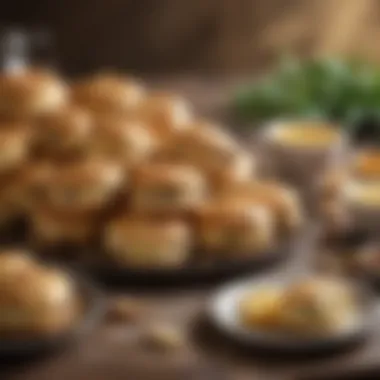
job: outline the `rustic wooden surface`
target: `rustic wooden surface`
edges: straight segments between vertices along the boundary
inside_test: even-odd
[[[206,302],[218,284],[210,284],[203,286],[198,284],[193,287],[169,289],[133,289],[127,286],[122,289],[123,293],[139,299],[144,306],[145,312],[138,322],[125,325],[103,324],[86,339],[62,352],[34,362],[10,364],[1,363],[0,372],[0,379],[13,380],[148,380],[192,380],[214,379],[249,380],[255,379],[270,380],[280,380],[295,379],[314,373],[328,373],[336,369],[362,367],[378,362],[380,350],[380,330],[374,333],[364,345],[353,348],[345,352],[326,357],[293,359],[284,357],[266,356],[246,348],[239,347],[214,330],[205,317]],[[183,331],[188,338],[186,345],[173,351],[163,352],[152,351],[143,344],[142,336],[151,323],[159,323],[170,324]],[[312,254],[315,250],[315,230],[307,226],[295,244],[293,257],[281,270],[291,270],[296,273],[305,269]],[[210,86],[200,87],[193,83],[189,87],[182,83],[182,90],[202,102],[208,100],[208,109],[216,107],[222,99],[223,89]],[[213,102],[215,96],[210,94],[217,94],[220,100]],[[111,295],[113,291],[107,290]]]

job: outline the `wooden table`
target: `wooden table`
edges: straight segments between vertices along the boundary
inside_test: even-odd
[[[0,369],[0,379],[15,380],[157,380],[215,380],[250,380],[255,379],[272,380],[293,379],[316,372],[327,373],[336,369],[365,366],[371,363],[376,363],[380,357],[380,328],[364,345],[336,355],[322,358],[301,358],[296,359],[267,356],[238,346],[225,338],[212,328],[205,317],[205,306],[209,297],[219,284],[210,284],[202,286],[199,284],[193,287],[169,289],[135,289],[124,287],[123,293],[139,298],[147,310],[142,322],[123,325],[103,324],[87,339],[61,353],[37,362]],[[142,342],[142,337],[149,323],[161,323],[170,324],[185,332],[188,338],[186,346],[172,351],[151,351]],[[303,270],[315,248],[315,229],[307,226],[294,248],[295,256],[279,270]],[[209,88],[198,88],[193,84],[193,95],[202,94],[205,99],[212,100]],[[214,89],[214,94],[224,93]]]

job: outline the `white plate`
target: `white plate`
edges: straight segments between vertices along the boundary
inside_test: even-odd
[[[249,329],[241,323],[238,312],[240,302],[247,294],[260,289],[263,287],[283,286],[291,279],[277,275],[244,280],[225,286],[215,294],[210,304],[209,310],[209,314],[216,327],[230,337],[243,343],[266,349],[303,352],[327,350],[334,349],[355,343],[366,337],[372,326],[375,313],[376,304],[371,293],[363,290],[363,304],[360,309],[360,313],[356,317],[350,325],[338,332],[327,336],[320,337],[305,337],[285,335],[277,333],[273,333],[257,329],[258,330]]]

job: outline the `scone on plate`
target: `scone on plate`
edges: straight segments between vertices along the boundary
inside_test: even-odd
[[[30,231],[30,237],[32,244],[39,248],[43,249],[58,248],[66,246],[75,246],[82,247],[89,246],[95,242],[99,232],[100,218],[99,214],[92,212],[79,212],[52,209],[46,206],[44,207],[41,206],[32,210],[29,215]]]
[[[83,155],[88,145],[90,137],[92,134],[93,121],[89,113],[78,106],[71,105],[49,113],[45,114],[36,121],[35,130],[35,145],[38,153],[55,158],[76,158]]]
[[[73,102],[97,114],[111,114],[128,116],[134,114],[139,106],[144,96],[144,89],[138,81],[114,74],[101,73],[76,83],[72,87],[72,98]]]
[[[144,218],[133,216],[125,216],[110,221],[105,228],[104,237],[104,245],[108,255],[117,263],[121,266],[133,268],[172,268],[179,267],[185,264],[189,258],[192,246],[192,236],[190,228],[185,222],[177,219],[160,219]]]
[[[179,164],[149,163],[138,168],[134,174],[133,183],[131,187],[131,209],[137,213],[152,214],[176,214],[191,211],[204,201],[207,196],[207,185],[201,173],[193,167],[186,165]]]
[[[350,328],[357,322],[358,314],[358,302],[356,293],[351,285],[340,279],[324,277],[314,277],[307,279],[302,279],[287,283],[276,283],[260,286],[257,290],[253,289],[244,296],[240,303],[239,313],[242,322],[246,327],[256,330],[264,330],[268,332],[293,336],[311,337],[337,334]]]
[[[249,256],[253,256],[265,252],[274,246],[276,242],[275,222],[273,218],[273,214],[270,209],[264,206],[251,204],[247,202],[234,202],[228,201],[212,201],[197,211],[197,226],[198,234],[197,241],[201,252],[205,252],[208,256],[223,257],[231,257],[244,255]]]
[[[141,162],[147,159],[156,151],[158,143],[157,139],[149,129],[142,123],[118,116],[112,115],[105,115],[96,117],[95,128],[91,141],[88,147],[88,156],[103,157],[116,160],[128,167],[132,167]]]
[[[31,119],[45,113],[56,110],[66,103],[68,95],[68,89],[66,83],[54,73],[42,70],[32,69],[15,73],[4,74],[0,79],[0,115],[9,120],[20,120]]]
[[[333,333],[345,329],[355,315],[356,302],[353,289],[343,281],[325,278],[313,278],[290,285],[285,291],[282,298],[283,311],[282,312],[282,322],[285,327],[291,331],[302,334],[320,334]]]
[[[262,205],[271,209],[275,217],[276,223],[280,232],[290,233],[300,227],[303,221],[303,212],[299,197],[295,191],[289,187],[276,182],[266,181],[251,181],[238,184],[232,184],[224,189],[218,196],[222,199],[229,199],[239,201],[243,201],[258,205]]]
[[[230,182],[238,182],[245,181],[253,177],[256,172],[256,161],[253,155],[248,153],[244,148],[242,148],[234,138],[220,126],[204,120],[196,120],[191,124],[190,128],[171,140],[164,149],[162,156],[188,163],[195,166],[205,174],[213,187],[219,188],[224,186]]]
[[[126,179],[126,174],[120,165],[112,161],[101,159],[92,159],[80,162],[67,164],[59,168],[52,177],[47,189],[46,200],[48,204],[57,209],[72,210],[97,210],[111,204],[124,184]]]

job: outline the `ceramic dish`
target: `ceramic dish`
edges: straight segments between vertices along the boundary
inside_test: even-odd
[[[266,276],[258,279],[248,279],[227,285],[217,292],[211,301],[209,309],[209,314],[217,328],[234,340],[243,344],[257,348],[266,350],[290,353],[319,353],[326,351],[334,350],[346,347],[364,340],[372,327],[375,311],[375,301],[369,290],[363,290],[363,296],[359,314],[353,324],[338,333],[331,334],[327,336],[313,337],[296,337],[284,334],[246,328],[239,319],[238,306],[244,296],[253,291],[261,289],[270,285],[283,286],[289,282],[289,278],[276,276],[270,277]]]

